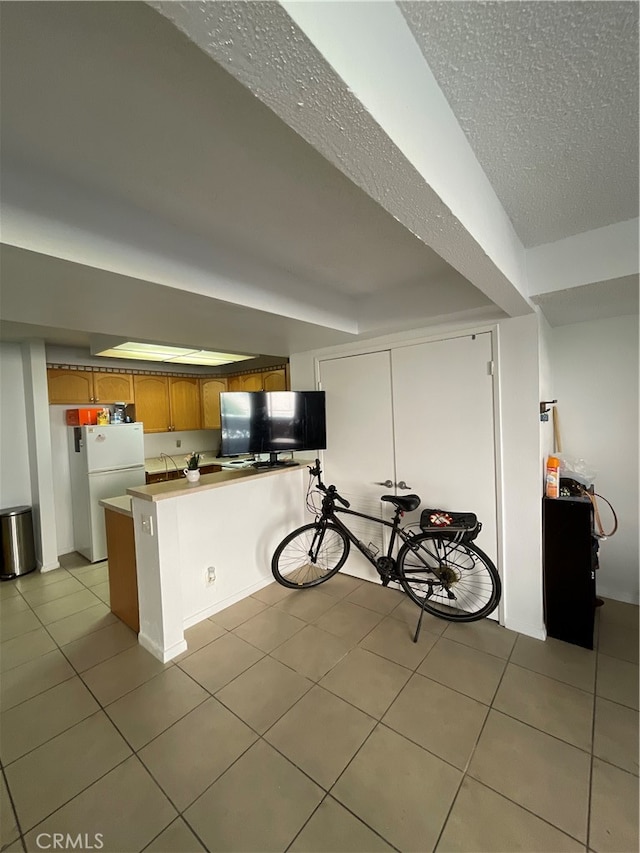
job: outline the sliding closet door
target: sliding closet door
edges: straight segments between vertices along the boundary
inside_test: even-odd
[[[327,426],[327,449],[323,454],[326,485],[334,483],[344,497],[350,500],[354,509],[379,517],[383,514],[387,518],[389,505],[380,504],[380,495],[394,492],[394,486],[387,488],[377,484],[388,479],[395,484],[390,352],[384,351],[322,361],[320,365],[321,388],[326,392]],[[381,527],[349,518],[347,523],[366,544],[372,542],[381,550],[385,547]],[[354,548],[345,568],[347,572],[372,580],[378,580],[378,574]]]
[[[397,483],[404,480],[422,499],[422,507],[475,512],[484,525],[477,542],[496,563],[497,552],[495,451],[494,438],[493,379],[489,369],[492,358],[491,334],[485,333],[393,349],[392,356],[393,403]],[[418,520],[420,509],[412,516]],[[398,494],[410,492],[399,489]]]

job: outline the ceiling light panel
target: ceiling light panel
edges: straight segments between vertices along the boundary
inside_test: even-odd
[[[189,364],[209,366],[215,366],[242,361],[254,358],[255,356],[216,352],[140,342],[126,342],[94,354],[102,356],[125,359],[133,359],[169,363]]]

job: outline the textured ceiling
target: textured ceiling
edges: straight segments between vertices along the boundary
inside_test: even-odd
[[[27,172],[31,167],[73,181],[88,191],[129,205],[142,220],[148,214],[177,230],[192,234],[270,267],[356,297],[420,279],[439,278],[451,269],[446,263],[315,151],[246,89],[149,7],[138,3],[35,3],[6,3],[2,16],[2,132],[3,170],[10,171],[13,159]]]
[[[638,216],[638,3],[632,2],[441,2],[399,2],[416,40],[524,245],[534,246]]]

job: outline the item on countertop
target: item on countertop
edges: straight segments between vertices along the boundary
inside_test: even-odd
[[[110,410],[106,407],[105,407],[99,411],[97,415],[97,425],[106,425],[110,424]]]
[[[199,465],[200,453],[194,452],[184,458],[187,463],[187,469],[192,471],[199,469]]]

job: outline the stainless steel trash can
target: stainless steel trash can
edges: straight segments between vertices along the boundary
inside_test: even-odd
[[[36,567],[32,513],[31,506],[16,506],[0,510],[0,536],[1,546],[0,577],[5,580],[33,571]]]

